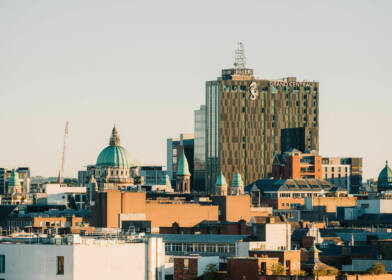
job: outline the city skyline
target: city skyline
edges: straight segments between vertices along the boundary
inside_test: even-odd
[[[113,6],[97,3],[92,9],[89,0],[78,5],[75,0],[63,5],[41,1],[37,4],[23,2],[17,3],[3,3],[0,8],[0,33],[4,39],[0,46],[1,75],[0,96],[2,103],[0,128],[5,136],[0,147],[0,165],[7,168],[30,165],[33,175],[56,176],[60,167],[65,120],[70,120],[68,148],[66,158],[65,177],[77,177],[77,171],[89,164],[95,164],[99,151],[107,145],[113,123],[117,125],[123,146],[130,152],[132,160],[147,164],[165,164],[166,138],[193,132],[193,111],[205,102],[205,81],[216,79],[222,69],[233,66],[236,41],[244,42],[248,65],[260,78],[279,78],[294,76],[301,80],[308,79],[320,82],[320,155],[325,156],[352,156],[363,157],[364,179],[376,177],[388,159],[392,160],[392,151],[387,149],[391,135],[387,126],[392,120],[387,106],[392,100],[388,94],[392,89],[388,81],[390,74],[391,20],[386,13],[391,4],[385,1],[376,6],[363,1],[348,1],[343,4],[328,5],[320,3],[310,6],[303,0],[296,5],[295,13],[284,10],[295,5],[287,1],[276,3],[254,3],[255,9],[248,9],[241,15],[236,14],[235,3],[229,3],[218,17],[219,5],[202,3],[196,7],[180,5],[176,11],[169,9],[177,2],[169,1],[167,6],[157,3],[156,9],[119,1]],[[282,20],[271,27],[267,24],[279,13]],[[235,16],[242,20],[241,26],[229,20]],[[260,17],[254,17],[263,9],[269,9],[271,14],[259,13]],[[221,31],[219,39],[211,25]],[[231,27],[231,31],[224,30],[225,24]],[[296,23],[289,27],[289,21]]]

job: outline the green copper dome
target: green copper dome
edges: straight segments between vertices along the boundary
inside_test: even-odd
[[[11,172],[11,175],[8,181],[8,187],[15,186],[19,186],[21,185],[20,182],[19,176],[17,172],[16,173],[14,168]]]
[[[216,182],[216,186],[223,186],[227,185],[226,180],[222,172],[219,173],[221,174],[219,174]]]
[[[191,175],[189,171],[188,161],[187,160],[183,151],[180,158],[178,165],[176,175]]]
[[[380,173],[378,177],[378,186],[379,190],[381,190],[392,189],[392,171],[390,167],[389,168],[388,163],[386,160],[386,164],[385,166]]]
[[[244,185],[243,180],[242,182],[242,178],[240,174],[241,173],[236,172],[234,175],[233,181],[232,183],[232,187],[243,187]]]
[[[131,158],[128,152],[124,147],[120,146],[120,139],[117,132],[117,130],[114,126],[110,140],[110,145],[103,149],[99,155],[97,161],[96,165],[102,167],[128,168],[132,167],[131,166]]]

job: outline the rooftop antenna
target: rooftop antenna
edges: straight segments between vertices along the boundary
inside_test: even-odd
[[[235,69],[242,69],[246,68],[246,60],[244,46],[242,42],[238,42],[238,45],[236,50],[235,51],[235,60],[234,65]]]
[[[63,180],[64,171],[65,161],[66,146],[68,134],[68,128],[69,124],[68,120],[66,121],[65,130],[63,143],[62,158],[61,163],[61,167],[58,178],[57,183],[62,184]]]

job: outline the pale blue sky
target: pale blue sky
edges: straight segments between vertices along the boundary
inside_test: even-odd
[[[65,172],[65,176],[77,176],[76,172],[88,164],[94,164],[101,149],[107,145],[112,127],[115,122],[120,132],[122,145],[128,149],[133,159],[143,163],[166,164],[166,138],[193,131],[193,113],[204,101],[204,82],[218,77],[221,69],[232,65],[234,49],[238,40],[245,43],[248,66],[254,68],[256,75],[263,78],[280,78],[286,76],[296,76],[300,79],[316,80],[320,82],[320,153],[326,156],[362,156],[364,160],[364,178],[377,176],[386,159],[392,160],[391,138],[392,66],[392,1],[161,1],[33,0],[0,0],[0,132],[0,167],[31,166],[34,175],[56,175],[59,169],[65,120],[71,121]]]

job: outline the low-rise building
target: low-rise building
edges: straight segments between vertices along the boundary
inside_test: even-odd
[[[113,227],[120,228],[123,221],[151,221],[151,232],[159,233],[159,228],[171,226],[175,221],[186,227],[193,226],[204,220],[218,220],[218,206],[209,204],[199,204],[194,201],[170,200],[147,200],[145,192],[122,192],[118,190],[111,190],[113,191],[97,192],[95,198],[95,204],[92,208],[92,218],[91,225],[98,227]]]
[[[237,257],[233,258],[229,258],[227,261],[227,265],[228,279],[233,280],[238,279],[257,280],[261,279],[259,277],[263,275],[273,275],[274,271],[279,264],[279,258],[263,257]]]
[[[193,255],[195,256],[174,257],[174,271],[173,280],[192,280],[202,276],[205,272],[209,265],[214,265],[217,269],[219,266],[219,256],[205,256]]]
[[[292,179],[260,179],[246,187],[245,190],[247,193],[251,194],[252,204],[254,207],[261,206],[268,206],[274,209],[291,209],[299,206],[303,206],[306,197],[317,197],[329,195],[336,195],[340,188],[335,187],[325,180],[309,179],[302,179],[298,180]]]
[[[96,238],[81,237],[76,234],[63,237],[57,236],[49,238],[35,238],[19,240],[10,238],[0,239],[0,277],[9,280],[18,280],[22,279],[41,280],[43,276],[46,280],[63,279],[67,280],[78,279],[91,279],[102,280],[113,279],[120,280],[124,279],[143,280],[165,280],[164,264],[165,260],[163,239],[153,238],[136,240],[128,239],[115,239],[107,240]]]
[[[86,187],[70,187],[65,184],[49,184],[42,184],[42,190],[46,195],[46,204],[55,205],[63,205],[71,207],[75,207],[78,209],[85,209],[87,206],[87,200]]]
[[[301,267],[301,252],[298,250],[253,250],[249,251],[249,256],[252,257],[258,258],[262,257],[267,258],[278,258],[280,264],[281,263],[286,271],[286,275],[297,275],[300,273]]]
[[[357,193],[361,190],[362,186],[362,158],[354,157],[345,158],[337,157],[322,157],[322,178],[328,181],[332,184],[345,188],[349,193]]]

